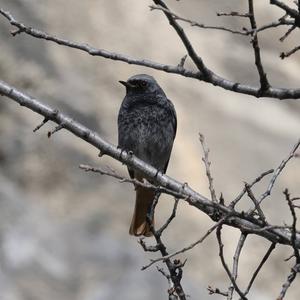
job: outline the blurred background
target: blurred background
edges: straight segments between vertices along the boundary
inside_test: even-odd
[[[98,158],[94,148],[67,132],[61,131],[48,140],[46,133],[54,127],[49,123],[36,133],[31,132],[41,121],[42,117],[2,97],[0,109],[0,300],[38,300],[167,299],[167,280],[153,267],[144,272],[139,269],[157,254],[144,253],[134,237],[127,235],[134,204],[134,191],[132,186],[120,183],[113,179],[83,172],[77,167],[82,163],[97,166],[110,166],[126,177],[126,168],[108,157]],[[11,25],[1,16],[0,21],[0,79],[14,86],[71,116],[97,132],[107,140],[116,144],[118,110],[125,93],[124,88],[117,82],[139,73],[151,74],[156,78],[176,107],[178,119],[178,130],[168,171],[169,175],[191,186],[204,195],[209,196],[198,133],[204,134],[210,150],[211,167],[218,196],[222,192],[227,203],[240,192],[245,181],[251,181],[262,172],[275,167],[285,158],[299,137],[300,119],[300,101],[263,99],[233,93],[195,80],[123,63],[90,56],[82,52],[20,34],[14,38],[10,35]],[[1,7],[9,11],[20,21],[30,26],[73,41],[88,43],[96,47],[169,64],[176,65],[185,53],[183,46],[161,12],[149,10],[150,1],[118,0],[109,1],[103,0],[76,1],[0,0]],[[203,30],[184,25],[190,38],[208,66],[217,73],[232,80],[258,85],[258,78],[249,38],[218,31]],[[225,290],[229,282],[219,260],[215,236],[213,233],[204,243],[180,257],[188,259],[184,269],[183,286],[192,299],[220,299],[222,296],[209,296],[206,290],[208,285]],[[265,31],[260,36],[263,62],[271,83],[276,86],[299,87],[299,53],[283,61],[278,54],[299,44],[299,35],[295,31],[283,44],[278,41],[287,28]],[[179,14],[208,25],[221,25],[238,29],[249,24],[247,20],[230,17],[216,17],[216,12],[247,11],[247,1],[230,0],[224,1],[208,0],[171,1],[167,3]],[[167,230],[164,239],[171,253],[202,237],[212,223],[206,215],[180,201],[177,218]],[[258,277],[248,298],[262,300],[277,297],[293,263],[282,261],[292,253],[288,247],[278,246]],[[280,225],[292,222],[282,192],[286,186],[294,196],[299,196],[299,160],[294,160],[285,169],[278,181],[272,197],[265,200],[263,208],[270,223]],[[261,238],[249,236],[241,255],[238,284],[245,288],[254,270],[269,246],[269,242]],[[258,24],[264,24],[282,16],[281,11],[269,5],[269,1],[255,1]],[[230,265],[239,234],[237,230],[226,228],[224,232],[225,255]],[[171,213],[173,198],[163,196],[156,211],[158,225],[162,223]],[[300,291],[298,277],[288,292],[287,299],[296,299]],[[268,177],[254,191],[260,193],[268,186]],[[241,210],[252,204],[245,198],[240,205]]]

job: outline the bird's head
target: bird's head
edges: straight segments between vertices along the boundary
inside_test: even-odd
[[[118,81],[127,88],[126,89],[127,94],[134,94],[153,93],[157,92],[159,93],[163,92],[161,88],[153,77],[149,75],[143,74],[139,74],[131,77],[126,81]]]

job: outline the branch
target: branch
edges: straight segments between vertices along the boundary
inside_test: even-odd
[[[247,17],[247,18],[249,17],[249,13],[241,13],[234,11],[228,13],[224,12],[221,12],[217,13],[217,16],[228,16],[232,17],[233,16],[240,17],[244,18],[242,17]]]
[[[295,264],[291,269],[290,273],[287,278],[286,282],[283,284],[282,289],[278,298],[278,300],[282,300],[284,297],[288,289],[289,288],[296,277],[297,273],[299,273],[300,271],[300,258],[299,251],[296,246],[295,242],[296,238],[296,233],[297,231],[296,226],[297,222],[297,218],[293,203],[289,193],[288,189],[285,189],[284,192],[285,197],[288,203],[293,220],[292,227],[292,236],[291,238],[292,242],[292,246],[294,250],[295,261],[296,260]]]
[[[255,179],[254,180],[251,184],[247,184],[249,188],[252,188],[255,184],[259,182],[266,176],[274,172],[274,171],[275,170],[271,169],[265,172],[264,172]],[[240,201],[247,191],[246,185],[244,185],[244,188],[235,199],[231,202],[229,206],[233,208],[234,208],[236,204]]]
[[[251,288],[254,281],[262,267],[269,257],[272,251],[275,249],[276,243],[272,243],[264,256],[262,260],[255,271],[254,272],[245,292],[243,293],[246,295],[248,294]]]
[[[253,4],[253,0],[248,0],[249,12],[249,18],[251,26],[252,32],[252,44],[254,52],[255,58],[255,64],[259,73],[260,83],[261,92],[269,89],[270,85],[268,81],[267,76],[264,70],[261,59],[259,43],[258,41],[256,29],[257,29]]]
[[[177,66],[162,64],[145,59],[138,59],[132,58],[126,55],[121,54],[108,51],[103,49],[99,49],[91,46],[85,43],[79,43],[60,38],[42,31],[29,27],[18,21],[7,11],[0,9],[0,14],[4,16],[8,20],[10,24],[18,28],[20,30],[16,33],[24,33],[36,38],[53,42],[57,44],[80,50],[85,52],[93,56],[103,57],[107,59],[115,60],[125,62],[125,63],[143,66],[170,73],[178,74],[182,75],[186,77],[198,78],[199,76],[198,72],[193,72]],[[14,36],[17,34],[14,32]]]
[[[290,20],[286,20],[284,17],[278,20],[261,26],[256,29],[257,34],[258,33],[264,31],[268,29],[275,28],[281,26],[287,26],[294,25],[294,21]],[[251,33],[250,31],[249,34]]]
[[[223,266],[227,274],[230,279],[233,286],[236,291],[243,300],[247,300],[247,299],[244,294],[239,288],[236,283],[236,279],[230,271],[225,261],[223,250],[224,246],[222,242],[221,235],[222,225],[218,227],[216,232],[218,244],[219,246],[219,255]],[[230,296],[230,291],[228,291],[228,295]],[[231,299],[230,297],[229,299]]]
[[[163,64],[149,60],[133,58],[123,54],[111,52],[106,50],[96,48],[87,44],[83,44],[71,41],[54,36],[27,26],[19,22],[8,12],[0,8],[0,14],[4,16],[9,22],[13,26],[17,27],[18,30],[14,34],[24,33],[36,38],[49,41],[68,47],[83,51],[93,56],[104,57],[104,58],[124,62],[130,64],[138,65],[178,75],[203,81],[233,92],[250,95],[256,97],[268,97],[282,100],[285,99],[300,99],[300,89],[292,89],[271,87],[267,90],[262,92],[260,87],[240,83],[229,80],[218,75],[206,67],[206,66],[199,70],[207,70],[210,76],[205,76],[199,71],[192,71],[177,65],[171,65]],[[199,63],[201,68],[199,57],[195,54],[198,58]]]
[[[300,265],[298,264],[296,264],[296,265],[292,267],[290,273],[287,278],[286,282],[283,284],[282,289],[278,298],[276,299],[278,300],[282,300],[285,296],[286,293],[288,289],[289,288],[296,277],[297,274],[300,270]]]
[[[280,54],[280,58],[283,59],[290,56],[296,52],[300,50],[300,46],[297,46],[295,47],[289,51],[287,52],[283,52]]]
[[[295,154],[300,145],[300,138],[293,147],[291,151],[288,155],[280,164],[276,169],[269,183],[267,190],[263,193],[258,201],[258,204],[261,204],[262,201],[271,194],[272,190],[277,179],[280,174],[287,164],[296,154]]]
[[[267,224],[266,219],[262,210],[260,207],[260,205],[257,200],[248,184],[246,182],[245,187],[246,188],[248,197],[253,201],[254,205],[253,213],[256,210],[260,218],[264,223],[266,226]]]
[[[239,258],[247,236],[247,234],[241,233],[236,249],[233,259],[232,278],[235,282],[236,282],[238,274],[238,268]],[[233,283],[232,282],[228,289],[227,296],[227,300],[231,300],[233,295],[233,292],[235,287]]]
[[[289,16],[293,18],[299,23],[300,19],[299,11],[291,8],[287,5],[281,1],[277,0],[270,0],[270,4],[273,5],[274,5],[284,10]]]
[[[174,205],[173,210],[171,215],[164,225],[163,225],[161,229],[156,231],[153,225],[152,221],[154,217],[154,211],[159,199],[160,193],[156,192],[154,200],[152,204],[150,213],[147,216],[147,221],[150,226],[150,230],[151,230],[156,241],[156,246],[149,248],[155,248],[160,252],[164,259],[164,263],[165,263],[169,271],[169,275],[165,276],[173,282],[173,288],[168,290],[169,296],[174,295],[175,291],[180,300],[186,300],[186,296],[181,284],[182,274],[183,273],[182,269],[186,261],[182,263],[180,260],[174,260],[173,262],[167,257],[168,255],[167,249],[161,238],[163,232],[175,216],[178,202],[178,199],[176,199]],[[145,251],[148,251],[148,247],[142,241],[140,242],[143,247]],[[165,274],[165,272],[162,273]]]
[[[208,29],[225,31],[229,32],[233,34],[243,35],[246,36],[247,34],[246,32],[242,31],[233,30],[229,28],[218,26],[211,26],[200,23],[186,18],[184,18],[173,12],[169,9],[164,8],[162,7],[150,5],[150,9],[153,10],[160,10],[169,14],[175,19],[173,20],[178,20],[189,24],[193,27],[196,27],[204,29]],[[220,16],[221,14],[217,14]],[[222,15],[226,15],[224,14],[222,14]]]
[[[292,226],[292,234],[291,238],[292,242],[292,246],[294,250],[294,255],[296,259],[296,264],[300,264],[300,258],[299,251],[297,248],[295,243],[297,230],[296,226],[297,222],[297,218],[293,203],[289,193],[288,189],[285,189],[284,192],[285,197],[288,203],[289,208],[292,216],[293,221]]]
[[[202,159],[205,165],[206,173],[208,180],[209,184],[209,188],[211,196],[211,200],[214,202],[217,202],[217,199],[215,190],[213,184],[213,180],[210,169],[211,162],[209,160],[209,155],[208,157],[209,151],[209,150],[206,145],[204,135],[203,136],[200,132],[199,137],[199,139],[201,143],[204,156]]]
[[[134,178],[124,177],[118,174],[114,170],[110,168],[106,170],[102,168],[96,167],[98,168],[87,165],[82,164],[78,166],[80,167],[79,168],[87,172],[92,172],[97,173],[118,179],[120,183],[130,183],[134,185],[134,186],[138,186],[146,188],[152,190],[156,192],[163,193],[176,197],[182,198],[183,197],[182,193],[178,193],[171,190],[167,188],[165,188],[161,186],[154,185],[146,181],[143,182],[138,180]]]
[[[197,54],[190,41],[185,33],[183,29],[172,15],[172,14],[166,4],[161,0],[152,0],[155,4],[160,6],[164,9],[163,12],[168,20],[170,24],[174,29],[181,40],[189,55],[191,59],[197,67],[200,72],[205,79],[209,80],[210,76],[211,76],[211,72],[204,63],[201,57]]]
[[[169,259],[175,256],[183,253],[192,249],[197,245],[203,242],[218,226],[222,225],[229,216],[225,216],[216,223],[198,240],[187,246],[183,248],[182,249],[170,254],[165,257],[160,257],[155,259],[151,259],[150,263],[142,267],[142,270],[144,270],[148,268],[154,264],[158,262],[163,261],[166,259]]]
[[[0,82],[0,95],[3,95],[26,107],[59,125],[63,123],[63,130],[67,130],[96,148],[103,153],[119,161],[133,169],[139,171],[146,178],[151,180],[156,184],[174,192],[182,199],[203,212],[215,220],[217,210],[220,218],[231,215],[225,219],[224,224],[241,229],[248,233],[254,233],[267,239],[273,242],[290,245],[292,244],[290,231],[271,225],[267,227],[260,221],[247,214],[233,210],[230,206],[226,206],[219,203],[214,203],[188,186],[156,170],[155,168],[134,156],[132,153],[128,153],[118,148],[105,140],[95,132],[86,127],[68,116],[56,110],[25,94],[13,87],[1,81]],[[295,242],[298,249],[300,247],[300,237],[297,233]]]

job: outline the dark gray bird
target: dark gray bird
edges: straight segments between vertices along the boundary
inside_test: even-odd
[[[166,96],[164,92],[153,77],[145,74],[141,74],[130,77],[127,81],[120,81],[126,88],[126,95],[120,107],[118,118],[118,145],[123,150],[132,151],[134,155],[150,164],[161,172],[165,173],[169,161],[174,139],[176,134],[177,124],[176,112],[172,103]],[[147,214],[154,200],[154,192],[148,189],[141,187],[136,187],[136,198],[135,209],[129,231],[130,235],[141,236],[139,235],[151,236],[150,226],[146,220]],[[143,181],[143,175],[129,168],[128,170],[131,177]]]

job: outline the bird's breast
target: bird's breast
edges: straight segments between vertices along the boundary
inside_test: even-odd
[[[163,107],[156,105],[139,105],[134,107],[130,107],[121,115],[119,115],[119,145],[126,150],[131,150],[138,157],[144,160],[159,169],[164,166],[169,157],[173,142],[174,134],[174,130],[170,113]]]

